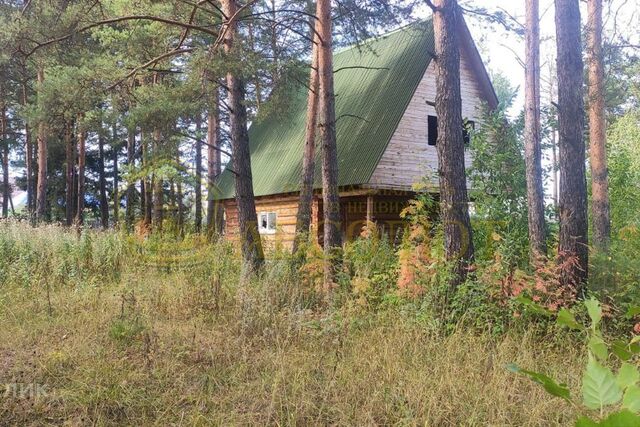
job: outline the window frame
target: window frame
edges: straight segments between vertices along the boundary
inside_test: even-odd
[[[259,234],[265,234],[269,235],[271,234],[275,234],[277,230],[277,219],[278,215],[276,211],[262,211],[258,213],[258,228]],[[269,218],[272,213],[273,217],[273,221],[270,228]],[[266,227],[262,227],[263,221],[263,217],[267,218],[266,219]]]
[[[427,114],[427,145],[432,147],[436,147],[437,143],[437,138],[438,134],[437,130],[438,122],[438,116],[431,114]],[[472,137],[475,130],[476,121],[467,118],[463,118],[463,143],[466,150],[471,144]]]

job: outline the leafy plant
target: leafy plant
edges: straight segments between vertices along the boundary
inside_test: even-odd
[[[556,320],[557,324],[582,332],[585,336],[588,350],[588,360],[582,378],[582,399],[579,403],[574,400],[567,385],[558,383],[544,374],[523,369],[514,364],[507,365],[507,369],[525,376],[539,384],[550,394],[563,399],[577,406],[584,414],[575,423],[576,427],[607,426],[613,427],[640,426],[640,388],[638,384],[640,376],[637,366],[628,362],[634,355],[640,353],[640,335],[627,342],[616,341],[610,345],[604,339],[600,327],[603,314],[601,305],[596,299],[592,298],[583,302],[591,323],[587,328],[577,321],[573,313],[565,308],[559,309]],[[548,310],[527,299],[520,299],[528,308],[544,315],[551,315]],[[610,352],[622,361],[616,374],[608,365]],[[589,417],[588,410],[598,411],[598,421]]]

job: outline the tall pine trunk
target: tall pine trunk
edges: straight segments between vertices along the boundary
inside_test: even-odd
[[[119,149],[120,145],[118,141],[117,128],[115,122],[112,126],[112,151],[113,159],[112,157],[113,169],[113,189],[112,193],[113,207],[113,220],[114,226],[117,226],[119,219],[120,205],[119,182],[119,176],[118,159]]]
[[[438,158],[441,220],[444,228],[445,246],[445,256],[453,265],[453,274],[450,285],[455,288],[465,280],[469,266],[473,262],[474,251],[468,207],[468,199],[464,155],[463,122],[461,112],[459,32],[462,16],[456,0],[438,0],[433,19],[435,43],[436,93],[435,105],[438,135],[436,143]]]
[[[86,154],[86,135],[82,125],[83,117],[79,116],[77,121],[78,159],[78,166],[77,171],[78,175],[77,182],[77,202],[75,223],[79,228],[83,223],[85,188],[85,176]]]
[[[134,182],[129,181],[127,185],[126,196],[126,205],[125,218],[127,230],[131,230],[134,222],[135,215],[134,206],[135,208],[136,191]],[[130,169],[134,167],[136,150],[135,143],[135,135],[136,131],[134,126],[127,130],[127,164]]]
[[[76,158],[75,153],[76,153],[73,135],[73,123],[69,121],[65,123],[64,137],[66,158],[65,181],[65,203],[66,225],[71,226],[75,217],[74,206],[74,179]]]
[[[587,48],[588,68],[588,105],[589,121],[590,159],[592,186],[592,198],[591,205],[593,224],[593,234],[594,246],[601,251],[607,251],[609,246],[611,229],[606,148],[606,130],[604,80],[604,70],[602,48],[602,0],[588,0]]]
[[[177,212],[177,225],[180,235],[182,235],[184,231],[184,207],[183,198],[182,181],[178,178],[176,185],[176,190]],[[179,163],[179,157],[178,160]]]
[[[257,215],[256,211],[252,181],[252,176],[245,99],[245,88],[242,79],[233,71],[228,71],[226,76],[230,122],[231,147],[233,152],[232,161],[232,166],[235,173],[235,187],[241,245],[243,258],[246,264],[254,271],[259,269],[264,261],[264,256],[261,239],[258,233]],[[222,0],[221,4],[224,14],[229,18],[226,24],[227,28],[224,37],[224,47],[225,53],[229,54],[234,51],[234,45],[237,34],[237,5],[236,0]]]
[[[531,259],[535,261],[546,254],[546,240],[544,209],[544,198],[542,178],[540,128],[540,60],[539,41],[540,37],[539,26],[539,0],[526,0],[525,52],[525,154],[528,215],[528,228]]]
[[[153,175],[149,174],[150,152],[149,134],[147,133],[141,132],[141,143],[143,167],[146,174],[142,180],[142,186],[144,205],[144,209],[143,222],[146,228],[151,226],[153,206],[153,191],[152,189]]]
[[[339,252],[342,244],[340,206],[338,183],[338,173],[335,106],[335,100],[333,74],[331,0],[317,0],[316,12],[318,33],[320,41],[318,53],[319,95],[318,104],[318,124],[319,134],[322,150],[322,167],[323,221],[324,238],[323,239],[325,259],[324,264],[324,286],[327,291],[334,283],[336,264],[339,260]]]
[[[42,117],[38,124],[37,144],[38,167],[36,206],[36,220],[40,222],[44,221],[46,216],[47,188],[47,167],[48,145],[47,125]],[[43,66],[38,66],[37,72],[38,94],[40,96],[45,77]]]
[[[201,113],[198,112],[195,120],[196,130],[195,153],[195,181],[196,181],[194,190],[195,192],[195,229],[197,233],[201,232],[202,222],[202,145],[201,140],[202,120]]]
[[[2,102],[1,111],[2,117],[0,118],[1,123],[2,151],[3,149],[2,158],[3,180],[2,196],[3,194],[2,203],[2,217],[7,218],[9,210],[9,201],[11,194],[9,179],[9,142],[7,138],[7,108],[5,98],[5,92],[0,93],[0,102]]]
[[[311,27],[312,38],[313,42],[312,47],[312,58],[309,81],[309,89],[307,103],[307,111],[303,160],[298,209],[296,219],[296,227],[292,253],[296,254],[300,246],[308,236],[311,221],[312,209],[313,190],[315,166],[315,150],[317,125],[319,85],[318,70],[318,61],[319,41],[315,27],[315,20],[312,20]]]
[[[588,276],[588,245],[587,192],[585,166],[585,146],[583,138],[584,124],[583,83],[583,68],[581,44],[579,0],[557,0],[555,4],[556,17],[558,96],[559,154],[560,187],[559,192],[559,261],[562,268],[561,283],[565,286],[574,288],[578,293],[582,292]]]
[[[219,135],[220,131],[219,127],[220,123],[218,106],[219,100],[218,88],[217,87],[211,95],[211,99],[209,107],[207,123],[207,142],[208,146],[207,157],[207,217],[206,216],[207,231],[209,235],[220,235],[222,232],[223,213],[221,204],[215,199],[215,180],[221,172],[221,165],[220,140]]]
[[[107,196],[106,186],[105,165],[104,142],[103,130],[101,126],[98,133],[98,165],[99,183],[100,215],[102,228],[107,230],[109,221],[109,208]]]
[[[31,132],[29,124],[25,119],[24,127],[25,129],[25,155],[26,173],[27,211],[30,218],[34,211],[34,196],[33,173],[33,150],[31,140]],[[28,87],[26,81],[22,83],[22,106],[26,107],[28,103],[28,97],[27,93]]]
[[[162,231],[164,196],[163,182],[162,178],[154,173],[152,180],[153,182],[152,186],[153,190],[152,191],[153,209],[152,222],[153,230],[158,232]],[[161,135],[160,131],[157,129],[153,131],[153,154],[154,162],[160,161],[160,155]]]

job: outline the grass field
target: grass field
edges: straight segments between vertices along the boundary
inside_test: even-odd
[[[452,333],[442,334],[404,305],[378,310],[357,310],[347,304],[339,309],[313,310],[304,308],[304,295],[296,278],[279,261],[273,261],[262,278],[243,282],[233,249],[224,244],[210,245],[193,238],[177,244],[145,243],[114,233],[88,233],[81,238],[53,226],[35,230],[23,225],[0,225],[0,323],[0,382],[8,388],[0,402],[0,425],[395,425],[453,426],[458,425],[529,426],[569,425],[576,417],[570,404],[549,396],[534,383],[504,369],[509,362],[548,373],[575,389],[580,378],[581,352],[567,340],[520,327],[499,336],[459,327]]]

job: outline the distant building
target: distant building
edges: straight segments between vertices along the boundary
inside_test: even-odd
[[[367,219],[375,222],[384,230],[393,234],[401,222],[399,214],[413,194],[413,185],[430,176],[434,177],[433,184],[437,189],[437,162],[436,143],[437,119],[433,103],[436,96],[433,25],[430,20],[405,27],[368,42],[339,51],[334,56],[339,181],[343,238],[348,241],[359,235]],[[260,233],[269,241],[276,240],[288,245],[294,237],[305,133],[307,88],[302,87],[292,95],[288,116],[283,117],[273,114],[258,120],[249,128],[253,180]],[[470,129],[480,118],[482,104],[495,109],[498,99],[465,22],[460,22],[462,115]],[[224,205],[226,218],[225,233],[232,237],[237,236],[238,229],[233,172],[225,170],[218,181],[220,193],[218,198]],[[322,197],[319,190],[313,200],[312,224],[318,238],[322,240]],[[318,146],[316,157],[315,189],[321,189],[321,151]]]

